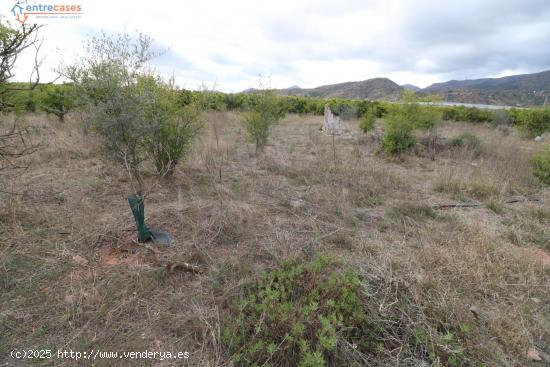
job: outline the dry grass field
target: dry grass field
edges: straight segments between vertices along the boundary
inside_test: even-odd
[[[24,173],[0,176],[2,190],[19,194],[0,193],[0,358],[10,365],[15,363],[6,354],[14,348],[126,351],[189,351],[185,366],[232,366],[221,336],[231,303],[246,282],[254,281],[261,271],[275,268],[282,258],[297,258],[306,262],[321,254],[339,258],[366,281],[368,306],[388,331],[376,355],[352,356],[348,365],[406,365],[537,366],[550,364],[550,190],[538,184],[529,171],[529,158],[542,144],[519,138],[515,132],[507,135],[483,125],[444,123],[437,132],[447,138],[466,132],[477,135],[482,146],[450,149],[443,144],[436,152],[418,150],[399,159],[389,159],[377,153],[378,131],[366,136],[357,129],[357,121],[346,121],[349,134],[333,140],[319,131],[323,117],[290,115],[274,128],[264,153],[255,158],[254,147],[246,144],[239,113],[207,113],[206,123],[187,162],[180,164],[173,176],[158,182],[152,174],[146,178],[152,188],[145,207],[148,226],[168,231],[175,238],[170,246],[139,245],[127,199],[131,192],[126,172],[103,158],[97,138],[82,131],[76,114],[63,124],[41,115],[28,116],[26,123],[35,127],[34,138],[43,145],[39,151],[26,159],[29,167]],[[95,360],[92,365],[181,365],[182,361]],[[454,359],[427,359],[420,339],[429,337],[440,351]],[[82,365],[82,361],[52,359],[33,362],[46,365]],[[478,203],[478,206],[445,208],[437,205]],[[200,273],[187,272],[184,263],[199,267]]]

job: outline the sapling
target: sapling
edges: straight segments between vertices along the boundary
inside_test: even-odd
[[[121,34],[113,36],[103,34],[90,40],[86,46],[87,56],[77,64],[64,69],[65,74],[74,84],[86,112],[88,126],[103,138],[104,151],[108,157],[122,165],[128,173],[133,193],[128,199],[138,227],[140,243],[151,238],[155,241],[155,232],[150,231],[144,224],[144,201],[150,189],[146,189],[143,176],[147,162],[152,162],[157,169],[158,177],[163,177],[171,173],[178,162],[186,153],[198,128],[200,116],[193,106],[180,106],[173,83],[167,83],[151,71],[148,64],[151,59],[158,55],[152,51],[152,39],[140,33],[136,39],[127,34]]]

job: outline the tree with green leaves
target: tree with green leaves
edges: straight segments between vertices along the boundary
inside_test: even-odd
[[[41,102],[41,107],[49,114],[53,114],[62,122],[64,121],[65,117],[76,105],[76,99],[74,94],[74,90],[71,85],[65,85],[48,85],[44,86],[43,96]]]
[[[402,97],[401,103],[393,105],[389,114],[386,118],[384,135],[382,139],[381,149],[391,155],[396,155],[404,152],[412,147],[416,144],[416,139],[413,134],[415,130],[426,130],[430,132],[431,140],[430,138],[431,145],[435,145],[437,123],[441,120],[441,114],[439,110],[429,106],[423,106],[419,104],[416,95],[411,91],[405,91]]]
[[[143,174],[148,161],[155,165],[160,178],[170,174],[189,149],[193,138],[200,126],[200,116],[196,107],[189,105],[181,106],[173,82],[166,82],[152,72],[149,63],[157,54],[152,51],[152,39],[140,33],[136,38],[125,33],[114,35],[103,34],[89,40],[86,46],[86,57],[82,58],[79,63],[65,68],[64,73],[72,82],[83,106],[89,128],[103,138],[105,151],[108,157],[121,164],[128,171],[134,194],[128,198],[140,232],[139,241],[146,241],[150,236],[143,222],[143,205],[146,195]]]
[[[250,109],[244,116],[244,125],[247,135],[247,140],[250,142],[255,144],[256,155],[263,151],[264,147],[267,142],[270,132],[272,126],[279,122],[284,115],[284,113],[278,98],[272,90],[265,89],[256,93],[252,99]]]
[[[86,46],[87,56],[82,59],[79,64],[67,67],[63,72],[72,81],[88,116],[87,122],[91,129],[103,137],[105,149],[109,156],[125,166],[138,193],[143,192],[142,170],[145,162],[154,161],[161,176],[169,174],[187,150],[199,126],[199,114],[192,107],[180,105],[174,84],[166,82],[152,72],[148,63],[159,54],[152,51],[152,39],[140,33],[136,39],[128,34],[109,35],[103,34],[91,39]]]

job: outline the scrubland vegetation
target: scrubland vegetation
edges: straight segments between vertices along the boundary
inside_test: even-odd
[[[14,121],[35,150],[10,158],[10,168],[27,167],[24,171],[0,170],[0,234],[0,358],[11,364],[7,353],[13,348],[190,351],[186,366],[520,366],[550,364],[550,157],[547,139],[536,143],[531,137],[549,130],[548,110],[527,109],[495,112],[473,109],[419,105],[413,95],[406,95],[402,103],[279,97],[266,90],[251,94],[182,91],[143,67],[150,55],[146,52],[127,55],[123,47],[137,41],[137,50],[147,51],[149,38],[121,38],[97,38],[82,63],[68,70],[70,85],[39,85],[29,92],[6,87],[3,97],[2,133],[9,132]],[[147,198],[146,222],[169,232],[174,240],[168,246],[139,243],[126,196],[138,193]],[[343,118],[347,134],[335,139],[319,131],[324,103]],[[113,360],[96,360],[95,365],[113,366]],[[37,364],[56,365],[55,360],[36,360]],[[115,365],[136,363],[122,360]]]

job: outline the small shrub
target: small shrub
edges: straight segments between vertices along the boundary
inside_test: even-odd
[[[373,346],[376,336],[375,328],[370,329],[364,306],[363,294],[364,290],[360,279],[352,272],[342,268],[339,263],[327,257],[321,257],[309,263],[301,264],[296,261],[284,261],[279,268],[261,276],[257,281],[235,305],[236,314],[226,318],[227,322],[223,329],[222,339],[226,347],[232,354],[235,364],[257,366],[268,364],[275,366],[325,366],[334,358],[340,339],[357,346],[358,350],[364,352]]]
[[[363,116],[360,121],[359,127],[364,133],[368,133],[368,132],[373,130],[375,126],[376,120],[376,113],[373,109],[369,109]]]
[[[441,115],[440,110],[431,106],[423,106],[417,103],[418,99],[415,94],[409,91],[405,91],[403,95],[401,104],[395,104],[391,106],[391,111],[386,119],[386,128],[384,136],[381,143],[381,149],[391,155],[396,155],[406,151],[416,145],[416,140],[413,134],[415,130],[429,130],[431,138],[437,136],[436,131],[436,127],[441,119]]]
[[[481,155],[484,151],[484,146],[480,139],[476,136],[472,134],[468,133],[463,133],[450,139],[448,145],[452,148],[461,148],[466,149],[473,152],[476,157]]]
[[[249,112],[245,113],[244,118],[244,124],[247,134],[248,141],[255,143],[256,150],[256,154],[261,151],[267,142],[271,127],[275,124],[282,118],[284,113],[281,108],[278,99],[273,92],[266,90],[255,95],[254,102]]]
[[[439,109],[432,106],[423,106],[417,103],[418,99],[414,93],[410,91],[406,91],[402,98],[404,103],[394,106],[393,114],[400,115],[415,129],[424,130],[432,130],[441,119],[441,113]]]
[[[550,146],[547,146],[542,152],[535,154],[531,160],[531,165],[534,176],[538,178],[541,182],[545,184],[550,185]]]
[[[189,105],[194,102],[193,92],[185,89],[182,89],[176,92],[176,102],[179,106],[184,107]]]
[[[380,149],[390,155],[398,155],[408,150],[416,144],[416,140],[413,134],[413,128],[409,122],[403,115],[391,115],[387,118],[385,131],[381,142]]]
[[[373,102],[373,107],[377,118],[382,118],[387,115],[388,112],[388,108],[386,106],[382,105],[378,102]]]
[[[189,105],[177,111],[178,113],[166,118],[155,133],[150,146],[151,151],[157,172],[160,174],[171,175],[176,165],[189,153],[193,140],[201,126],[200,113],[198,109],[195,105]]]

